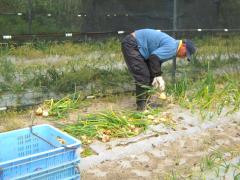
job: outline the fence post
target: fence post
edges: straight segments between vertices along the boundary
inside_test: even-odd
[[[172,27],[173,25],[173,29],[174,31],[173,35],[176,39],[177,22],[177,0],[174,0],[173,3],[173,23]],[[176,56],[173,60],[172,75],[172,81],[174,85],[176,82]]]
[[[28,0],[28,33],[31,34],[32,32],[32,0]]]

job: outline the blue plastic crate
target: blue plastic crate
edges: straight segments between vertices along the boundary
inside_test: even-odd
[[[55,168],[50,168],[44,171],[39,171],[23,176],[17,178],[17,180],[79,180],[80,178],[80,174],[78,169],[76,165],[77,165],[76,162],[75,163],[69,164],[63,164],[59,166],[53,167]],[[15,178],[14,180],[16,180]]]
[[[17,179],[31,175],[32,177],[40,173],[45,174],[50,172],[53,169],[60,168],[60,169],[69,165],[72,166],[67,169],[73,172],[72,170],[80,160],[79,154],[77,150],[80,146],[80,141],[72,137],[67,134],[60,131],[52,126],[48,125],[39,125],[31,128],[27,128],[8,132],[4,133],[0,133],[0,180],[8,180]],[[69,172],[69,177],[80,174],[75,172],[71,174]],[[64,177],[65,178],[51,178],[54,179],[69,179]],[[61,170],[55,175],[60,177],[59,174]],[[48,179],[47,177],[42,179]],[[64,172],[66,171],[62,169]]]

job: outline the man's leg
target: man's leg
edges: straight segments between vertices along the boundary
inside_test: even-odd
[[[148,100],[148,96],[147,89],[142,86],[143,85],[137,84],[136,85],[136,98],[137,110],[142,111],[146,109]]]
[[[124,57],[126,63],[128,68],[135,80],[136,84],[136,99],[137,109],[140,110],[144,110],[146,106],[147,96],[147,89],[143,87],[145,86],[149,86],[150,84],[150,75],[148,67],[146,62],[140,53],[138,49],[138,46],[136,41],[134,37],[130,35],[129,35],[124,38],[124,39],[122,43],[122,50]]]

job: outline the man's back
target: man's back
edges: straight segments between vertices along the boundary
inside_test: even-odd
[[[165,61],[174,57],[176,54],[179,42],[180,41],[176,40],[170,36],[165,33],[156,30],[150,29],[143,29],[135,31],[136,39],[138,44],[139,50],[142,56],[146,59],[148,59],[149,56],[153,54],[157,55],[160,59],[161,61]]]

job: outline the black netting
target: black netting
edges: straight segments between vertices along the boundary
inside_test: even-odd
[[[174,0],[150,0],[146,1],[128,0],[70,0],[0,0],[0,34],[30,34],[49,33],[72,32],[102,32],[124,30],[129,31],[146,27],[162,29],[173,29]],[[177,7],[176,24],[176,29],[186,29],[199,28],[206,29],[227,28],[231,29],[240,27],[240,22],[238,18],[240,15],[240,0],[182,0],[177,0],[176,3]]]

